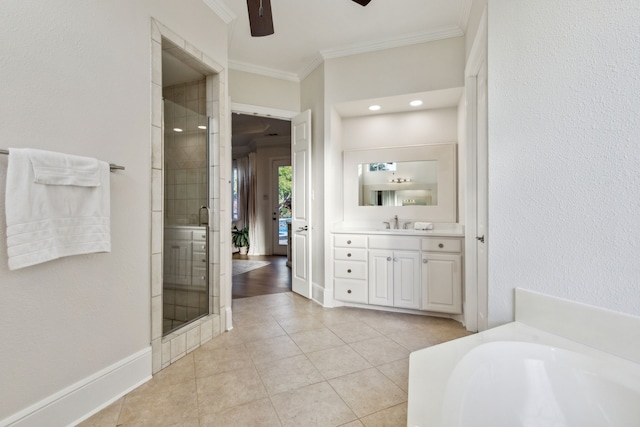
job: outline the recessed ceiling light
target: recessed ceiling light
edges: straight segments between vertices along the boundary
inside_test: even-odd
[[[373,111],[377,111],[381,109],[381,106],[377,105],[371,105],[370,107],[369,105],[369,110]]]
[[[173,128],[173,131],[178,132],[183,132],[183,129],[179,128]]]
[[[199,125],[198,128],[199,129],[206,130],[207,128],[207,127],[203,125]]]
[[[414,100],[410,102],[410,104],[411,106],[416,107],[421,106],[423,103],[423,101],[419,100]]]

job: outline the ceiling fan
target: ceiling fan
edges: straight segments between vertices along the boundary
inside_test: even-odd
[[[251,35],[254,37],[268,36],[274,33],[273,21],[271,7],[271,0],[247,0],[248,12],[251,31]],[[369,4],[371,0],[351,0],[363,6],[365,6]]]

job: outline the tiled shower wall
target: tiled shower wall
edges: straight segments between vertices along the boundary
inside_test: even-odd
[[[206,223],[207,215],[205,210],[200,208],[207,205],[207,155],[206,148],[207,140],[206,79],[172,86],[163,87],[164,106],[165,140],[165,154],[164,158],[165,176],[165,210],[165,225],[200,225]],[[204,125],[205,129],[197,128]]]

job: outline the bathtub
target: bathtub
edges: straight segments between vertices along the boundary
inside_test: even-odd
[[[622,314],[527,291],[516,290],[516,320],[479,333],[414,352],[410,354],[407,427],[602,427],[640,427],[640,317]]]
[[[568,426],[640,426],[640,376],[626,360],[611,361],[556,347],[534,343],[513,341],[497,341],[483,344],[471,350],[456,365],[446,386],[444,395],[442,425],[450,427],[487,426],[531,427]]]

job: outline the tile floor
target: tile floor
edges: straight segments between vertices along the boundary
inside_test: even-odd
[[[151,380],[79,425],[112,427],[145,426],[215,427],[234,426],[406,426],[409,355],[412,351],[470,334],[458,322],[446,319],[344,307],[327,309],[288,292],[233,300],[234,329],[213,339],[154,376]]]

